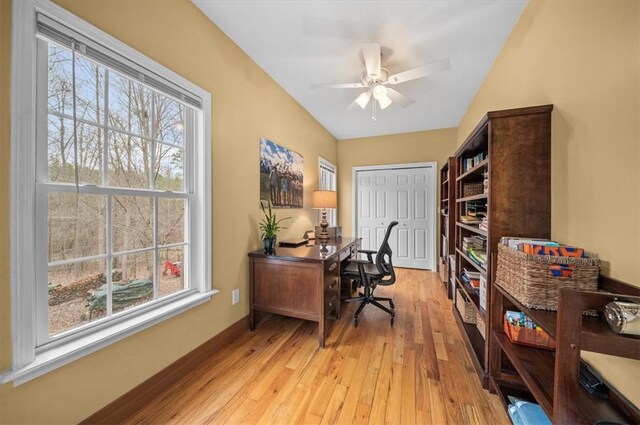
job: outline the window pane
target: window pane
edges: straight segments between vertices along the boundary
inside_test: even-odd
[[[178,292],[184,289],[184,246],[178,248],[162,249],[158,250],[158,268],[159,272],[158,281],[158,298]]]
[[[185,106],[178,102],[161,95],[156,94],[156,138],[164,142],[182,146],[184,145],[184,114]]]
[[[152,136],[151,131],[151,91],[138,83],[132,82],[131,85],[131,101],[130,105],[131,123],[131,132],[135,134],[150,138]]]
[[[184,173],[184,149],[171,147],[160,143],[156,143],[154,167],[154,188],[162,190],[183,191],[184,187],[183,177]]]
[[[127,79],[114,72],[110,72],[108,85],[109,91],[109,100],[108,104],[109,110],[109,126],[120,130],[129,131],[131,126],[131,118],[129,113],[130,105],[130,92],[131,94],[130,80]]]
[[[48,106],[49,110],[55,112],[72,116],[73,112],[72,69],[72,55],[70,51],[64,48],[49,43],[48,50]]]
[[[49,115],[48,122],[48,170],[49,182],[74,183],[75,179],[74,169],[75,165],[75,154],[73,132],[74,128],[72,120]],[[79,174],[80,183],[100,184],[102,179],[102,159],[103,133],[100,128],[92,125],[78,123],[77,128],[78,158]]]
[[[105,217],[106,205],[106,196],[81,195],[62,193],[49,193],[48,198],[48,255],[49,261],[53,261],[77,258],[104,254],[106,250],[106,221]]]
[[[140,253],[118,256],[113,258],[112,267],[112,301],[113,299],[112,310],[114,313],[122,311],[153,300],[153,265],[154,251]]]
[[[149,197],[119,196],[114,196],[112,200],[112,246],[113,252],[119,252],[145,248],[149,248],[153,246],[153,198]]]
[[[102,317],[106,314],[106,264],[105,260],[95,260],[66,265],[48,267],[48,324],[49,334],[53,335],[79,326]],[[99,295],[104,291],[104,296]]]
[[[158,198],[158,246],[185,242],[185,223],[184,218],[186,201],[182,199],[178,199]]]
[[[114,128],[122,130],[146,137],[151,137],[151,127],[150,123],[151,109],[151,91],[140,84],[116,73],[112,72],[109,77],[109,125]]]
[[[48,121],[48,176],[50,182],[71,183],[75,181],[74,166],[73,131],[73,121],[55,116],[49,114]]]
[[[116,187],[139,188],[149,188],[149,168],[150,142],[136,137],[132,137],[126,134],[114,131],[109,131],[109,185]]]
[[[77,118],[83,119],[97,123],[101,123],[103,118],[104,110],[104,80],[105,76],[104,69],[82,56],[76,55],[76,94],[77,100],[76,104]]]

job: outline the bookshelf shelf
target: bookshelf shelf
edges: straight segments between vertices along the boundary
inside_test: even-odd
[[[456,246],[456,251],[462,258],[479,272],[485,277],[487,272],[486,269],[485,269],[471,259],[468,255],[458,248]]]
[[[472,302],[477,312],[478,312],[482,319],[486,324],[486,311],[480,307],[479,293],[475,289],[461,281],[457,276],[455,279],[457,284],[463,291]]]
[[[540,238],[549,238],[551,227],[551,118],[552,105],[490,112],[482,119],[455,153],[456,174],[451,174],[449,185],[455,190],[455,201],[450,201],[449,215],[454,219],[455,238],[452,238],[459,277],[462,266],[477,270],[487,280],[484,295],[486,299],[486,311],[482,311],[488,331],[493,320],[491,299],[493,280],[492,258],[497,252],[497,244],[502,236],[523,235]],[[461,332],[469,337],[469,352],[474,361],[480,380],[485,388],[489,386],[490,331],[484,339],[475,327],[466,326],[457,319]],[[463,248],[463,237],[478,236],[486,238],[486,264],[484,268],[473,261]],[[480,230],[478,225],[462,223],[458,218],[467,214],[469,205],[473,201],[486,209],[488,231]],[[483,182],[485,193],[471,196],[463,196],[465,184]],[[454,281],[456,288],[465,292],[479,309],[479,295],[458,279]],[[464,170],[463,166],[469,158],[484,158],[472,168]],[[531,211],[536,211],[536,216],[532,217]],[[511,380],[519,379],[514,375]]]
[[[459,227],[475,233],[483,236],[487,236],[489,232],[479,229],[479,227],[478,226],[470,225],[459,222],[455,224]]]
[[[460,181],[466,179],[468,180],[473,178],[474,179],[481,177],[487,166],[489,162],[487,158],[481,162],[477,165],[465,172],[456,178],[456,181]]]
[[[462,198],[457,198],[456,201],[457,203],[472,201],[477,200],[488,199],[488,194],[486,193],[482,193],[484,194],[480,194],[466,197]]]
[[[456,164],[454,157],[449,157],[441,169],[440,174],[441,187],[440,188],[441,209],[446,209],[447,213],[440,212],[440,259],[439,268],[441,281],[449,299],[453,298],[453,288],[450,284],[451,276],[451,272],[449,269],[449,256],[454,254],[454,241],[453,237],[455,232],[455,220],[450,219],[451,212],[451,208],[455,207],[455,185],[452,183],[455,176]]]
[[[490,381],[494,390],[506,399],[506,395],[523,396],[539,404],[553,423],[595,423],[602,420],[618,423],[638,423],[640,419],[638,412],[612,390],[608,399],[593,396],[578,384],[578,373],[581,349],[636,359],[640,359],[640,339],[612,333],[602,318],[582,316],[583,311],[595,309],[601,311],[608,302],[619,297],[640,301],[638,288],[627,286],[623,293],[591,292],[563,289],[560,296],[558,310],[564,312],[562,322],[557,313],[526,309],[522,310],[546,331],[556,338],[556,351],[552,351],[512,343],[496,321],[492,320],[491,328]],[[502,315],[504,310],[511,308],[513,298],[497,285],[496,296],[492,302],[493,320]],[[508,364],[515,369],[516,375],[510,375],[505,371],[502,356],[506,357]],[[605,284],[600,287],[606,291],[617,290],[605,285],[611,279],[603,278]],[[514,382],[505,384],[503,378],[507,376]],[[615,286],[619,290],[621,283],[616,282]],[[598,334],[597,340],[588,340]],[[524,392],[518,381],[524,385]],[[555,315],[555,323],[551,320]]]

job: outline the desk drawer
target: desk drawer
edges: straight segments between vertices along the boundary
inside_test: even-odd
[[[336,316],[335,312],[338,306],[339,301],[339,297],[337,293],[336,291],[336,293],[332,293],[330,296],[326,296],[325,298],[324,313],[325,317],[329,317],[329,316],[333,317]]]

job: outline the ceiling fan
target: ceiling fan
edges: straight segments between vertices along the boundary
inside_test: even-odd
[[[450,70],[450,63],[448,58],[415,68],[391,75],[387,69],[382,67],[380,43],[366,43],[361,46],[366,69],[361,73],[361,82],[353,83],[337,83],[315,84],[311,85],[311,89],[318,89],[333,88],[337,89],[348,88],[366,88],[367,90],[360,94],[353,103],[365,109],[373,96],[372,109],[372,119],[376,121],[376,103],[382,111],[394,102],[404,107],[411,105],[414,101],[387,85],[394,85],[417,79],[426,77],[435,73]]]

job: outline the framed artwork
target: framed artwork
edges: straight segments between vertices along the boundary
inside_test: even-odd
[[[261,202],[265,203],[270,199],[273,206],[279,208],[303,208],[303,157],[298,153],[281,146],[265,138],[260,138],[260,196]]]

